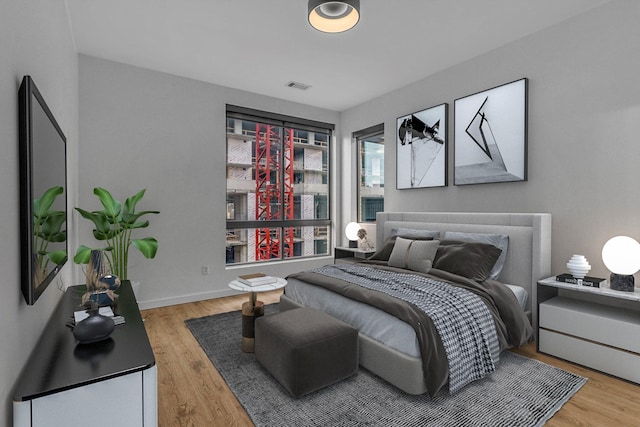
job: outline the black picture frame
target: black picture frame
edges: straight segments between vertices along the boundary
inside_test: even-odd
[[[420,111],[402,116],[397,118],[396,137],[396,189],[443,187],[448,185],[448,104],[444,103]]]
[[[526,181],[528,177],[528,78],[524,78],[454,100],[454,129],[455,133],[454,152],[454,186],[462,185],[504,182]]]
[[[20,201],[21,271],[21,289],[27,304],[33,305],[49,285],[68,259],[68,240],[66,235],[68,227],[66,155],[66,138],[39,90],[30,76],[24,76],[18,92]],[[58,191],[57,195],[48,203],[43,195],[55,187]],[[47,215],[40,215],[44,210]]]

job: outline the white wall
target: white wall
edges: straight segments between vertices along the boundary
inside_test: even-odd
[[[565,262],[575,253],[584,254],[591,263],[593,276],[608,277],[608,273],[601,260],[600,251],[607,239],[618,234],[626,234],[640,240],[640,192],[637,188],[640,177],[640,86],[640,57],[637,46],[640,41],[640,1],[620,0],[609,3],[588,13],[479,57],[342,113],[343,137],[355,131],[381,122],[385,123],[385,206],[387,210],[402,211],[549,212],[553,214],[552,272],[566,272]],[[529,177],[528,182],[453,186],[453,132],[449,132],[449,187],[396,191],[396,118],[445,102],[449,103],[449,130],[454,128],[454,99],[522,78],[529,77]]]
[[[71,267],[65,266],[59,280],[54,281],[33,306],[27,306],[20,290],[19,223],[18,103],[17,94],[23,75],[31,75],[67,138],[69,199],[73,200],[75,196],[78,130],[77,56],[74,48],[64,2],[40,0],[2,1],[0,5],[0,142],[1,147],[0,164],[0,218],[1,235],[0,244],[0,280],[2,291],[0,302],[0,395],[3,403],[0,407],[0,424],[10,425],[13,394],[12,390],[17,377],[62,293],[56,288],[71,283]]]
[[[91,210],[102,208],[91,190],[97,186],[105,187],[122,201],[142,188],[148,189],[137,209],[160,210],[160,215],[150,217],[150,228],[141,230],[137,237],[152,236],[159,240],[159,249],[155,260],[146,260],[137,252],[131,256],[129,278],[141,280],[140,305],[144,308],[229,295],[228,282],[247,269],[225,269],[226,183],[226,146],[225,105],[231,104],[337,124],[339,117],[338,113],[121,64],[82,55],[79,59],[80,91],[80,136],[83,143],[80,148],[79,175],[79,206]],[[260,271],[280,276],[326,262],[326,258],[320,261],[290,262],[254,267],[250,271]],[[91,224],[83,218],[80,224],[80,243],[99,246],[90,236]],[[200,275],[203,264],[211,267],[209,276]]]

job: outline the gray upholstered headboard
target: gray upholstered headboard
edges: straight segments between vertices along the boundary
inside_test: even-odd
[[[509,246],[503,270],[499,278],[501,282],[522,286],[528,291],[530,297],[526,308],[530,311],[536,300],[536,282],[551,275],[551,214],[545,213],[462,213],[440,212],[379,212],[377,216],[376,233],[376,247],[381,248],[385,239],[391,235],[392,228],[426,229],[440,231],[454,231],[499,234],[507,234],[509,238]],[[534,323],[538,314],[532,311]]]

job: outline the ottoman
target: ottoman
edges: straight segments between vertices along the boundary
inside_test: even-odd
[[[255,327],[255,358],[290,394],[296,398],[337,382],[350,376],[357,372],[359,360],[358,349],[358,331],[353,327],[318,310],[303,307],[256,319]]]

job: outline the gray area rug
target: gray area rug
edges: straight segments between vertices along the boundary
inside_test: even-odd
[[[237,311],[195,319],[189,319],[185,323],[245,409],[256,426],[499,426],[541,426],[585,383],[586,379],[552,366],[508,352],[503,353],[497,370],[489,377],[471,384],[453,396],[441,391],[433,400],[426,395],[415,396],[406,394],[363,368],[353,377],[298,399],[292,398],[266,370],[256,362],[254,354],[241,352],[241,312]],[[265,306],[265,315],[278,313],[278,304]]]

